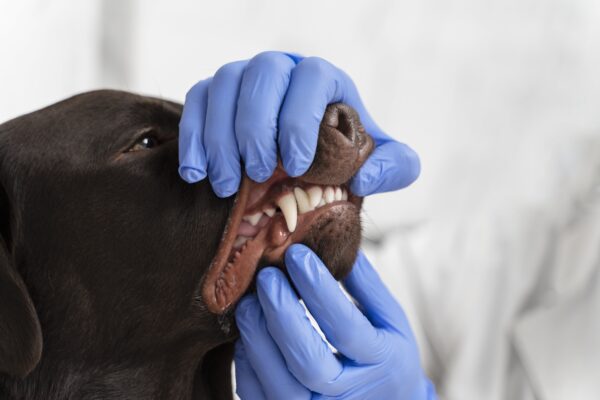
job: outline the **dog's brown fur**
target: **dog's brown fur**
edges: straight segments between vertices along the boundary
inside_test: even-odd
[[[207,312],[200,295],[200,283],[217,248],[234,200],[216,198],[207,180],[191,186],[177,176],[177,138],[181,104],[114,91],[99,91],[83,94],[0,125],[0,399],[231,399],[231,341],[236,337],[230,314],[216,315]],[[130,152],[132,145],[143,135],[151,135],[161,143],[154,149]]]

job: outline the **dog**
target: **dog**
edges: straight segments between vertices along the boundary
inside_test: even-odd
[[[360,244],[360,198],[349,193],[348,182],[373,149],[373,141],[364,130],[355,111],[343,104],[329,105],[321,125],[315,159],[308,172],[298,179],[289,178],[280,166],[266,183],[258,184],[245,177],[237,195],[222,200],[215,196],[207,180],[191,185],[178,177],[178,126],[183,106],[174,102],[117,91],[103,90],[81,94],[0,125],[0,399],[232,399],[231,382],[232,343],[237,335],[232,312],[238,299],[252,287],[256,270],[268,264],[285,268],[282,256],[286,247],[300,241],[317,252],[337,279],[349,272]]]

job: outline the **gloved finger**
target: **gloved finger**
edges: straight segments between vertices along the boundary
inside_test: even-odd
[[[264,393],[268,399],[310,399],[310,391],[300,384],[290,372],[280,351],[268,332],[263,312],[256,295],[249,295],[240,302],[236,309],[236,320],[240,333],[242,342],[246,351],[245,353],[260,383]],[[274,386],[273,382],[278,382]]]
[[[375,193],[379,193],[396,190],[407,186],[416,180],[420,173],[420,163],[418,155],[408,146],[393,140],[389,139],[385,141],[378,143],[374,151],[352,179],[350,186],[351,191],[355,194],[361,196],[366,196]]]
[[[346,357],[358,363],[365,364],[380,362],[386,355],[385,336],[377,330],[355,305],[344,294],[336,281],[322,262],[307,246],[296,244],[289,247],[285,255],[285,264],[288,272],[295,286],[304,302],[328,340],[334,347]]]
[[[403,335],[407,336],[412,335],[406,316],[404,312],[399,304],[388,289],[362,252],[363,251],[359,251],[356,261],[349,275],[344,281],[344,285],[349,293],[359,304],[362,308],[363,312],[375,327],[382,328],[392,328]]]
[[[327,395],[321,394],[314,397],[313,400],[332,400],[336,399],[371,400],[376,400],[392,398],[403,398],[394,393],[394,397],[390,397],[392,394],[389,390],[381,392],[378,388],[380,382],[378,382],[381,374],[381,368],[377,365],[363,365],[359,366],[348,366],[344,371],[332,384],[339,389],[334,393]],[[390,374],[394,374],[394,371],[387,370],[383,373]]]
[[[336,80],[342,89],[340,101],[347,103],[357,111],[361,121],[366,130],[375,140],[376,147],[374,151],[352,180],[350,187],[353,193],[362,196],[378,193],[397,190],[407,186],[417,179],[420,173],[420,163],[418,155],[408,146],[393,139],[384,133],[378,126],[364,106],[357,89],[352,80],[344,71],[335,68]]]
[[[259,381],[247,357],[242,340],[237,340],[235,344],[235,351],[234,356],[235,368],[236,390],[237,395],[243,400],[249,399],[252,400],[266,400],[266,399]]]
[[[298,53],[292,52],[284,52],[283,54],[287,55],[289,57],[293,60],[295,64],[297,64],[305,58],[304,56]]]
[[[280,109],[288,87],[291,72],[295,65],[294,60],[285,54],[278,52],[265,52],[256,56],[249,61],[244,71],[237,103],[237,113],[235,123],[235,130],[240,153],[244,161],[245,170],[249,177],[258,182],[265,182],[273,173],[277,164],[277,121]]]
[[[342,372],[343,368],[340,362],[333,354],[326,343],[312,326],[303,308],[283,272],[275,268],[270,267],[262,270],[257,277],[257,289],[258,297],[264,313],[268,330],[283,356],[289,370],[299,382],[312,391],[327,394],[331,389],[327,383],[332,381]]]
[[[346,81],[338,69],[323,59],[315,57],[309,57],[300,61],[292,71],[289,87],[279,115],[279,135],[278,140],[283,166],[288,175],[296,177],[305,173],[314,159],[320,123],[328,104],[343,100],[346,87]]]
[[[182,178],[189,183],[195,183],[205,178],[207,174],[207,163],[203,140],[204,127],[207,108],[208,88],[211,84],[212,78],[198,82],[187,92],[179,127],[179,173]]]
[[[206,121],[204,137],[204,144],[206,151],[208,167],[208,175],[214,191],[220,197],[227,197],[237,192],[241,179],[241,169],[240,158],[234,124],[236,111],[236,107],[242,76],[246,61],[240,61],[224,65],[216,72],[209,90]]]

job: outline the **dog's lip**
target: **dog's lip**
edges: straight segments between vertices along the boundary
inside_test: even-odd
[[[202,286],[202,297],[207,308],[211,313],[221,314],[231,305],[231,301],[224,300],[221,296],[217,296],[217,286],[227,264],[233,244],[236,235],[244,213],[246,204],[251,190],[252,183],[248,177],[244,175],[238,192],[234,200],[231,214],[227,221],[222,235],[221,242],[205,276]],[[242,289],[244,283],[235,280],[231,290],[237,291]]]
[[[233,250],[233,245],[237,235],[243,216],[256,208],[260,208],[263,199],[269,190],[262,190],[266,185],[256,183],[244,175],[240,189],[236,196],[232,210],[223,233],[221,243],[205,277],[202,286],[202,297],[207,308],[212,313],[221,314],[236,302],[246,291],[251,284],[260,261],[273,263],[283,258],[283,253],[290,244],[300,242],[316,220],[333,209],[341,207],[360,207],[360,198],[349,193],[348,201],[337,201],[298,216],[298,227],[295,231],[290,233],[287,229],[285,220],[282,215],[276,214],[262,230],[253,239],[248,241],[239,251]],[[269,187],[276,185],[288,177],[280,167],[271,180]]]

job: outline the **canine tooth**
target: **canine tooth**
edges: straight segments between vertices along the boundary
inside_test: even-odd
[[[347,189],[342,189],[342,199],[343,201],[347,201],[348,199],[348,194],[346,190]]]
[[[260,211],[255,214],[249,215],[244,215],[242,218],[243,220],[248,222],[253,225],[256,225],[262,216],[262,211]]]
[[[341,201],[342,199],[342,191],[340,187],[336,187],[335,190],[334,195],[335,201]]]
[[[284,216],[289,232],[294,232],[296,228],[298,211],[297,207],[296,198],[292,193],[287,193],[278,199],[277,204],[281,210]]]
[[[335,197],[334,189],[330,186],[329,186],[325,188],[323,198],[324,198],[326,203],[331,203],[334,201]]]
[[[319,204],[318,203],[317,208],[320,207],[321,207],[327,204],[328,203],[326,203],[324,198],[321,198]]]
[[[317,186],[313,186],[307,190],[307,193],[309,197],[311,207],[316,208],[319,204],[319,203],[322,198],[323,194],[323,190],[321,187]]]
[[[302,188],[296,187],[294,189],[294,195],[295,195],[298,207],[298,210],[300,214],[306,213],[311,211],[314,210],[314,207],[311,207],[310,202],[309,196],[307,194]]]
[[[269,217],[273,217],[276,211],[276,209],[272,207],[270,207],[263,210],[263,212]]]

